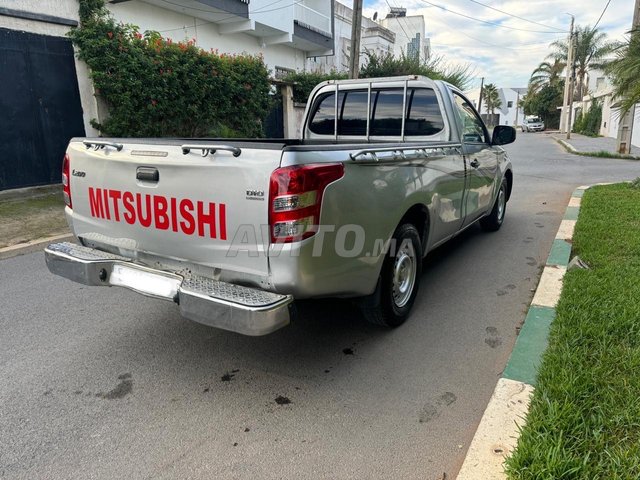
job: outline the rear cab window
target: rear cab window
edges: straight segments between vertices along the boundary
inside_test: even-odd
[[[367,137],[367,124],[370,138],[397,138],[402,136],[403,118],[404,116],[404,137],[427,137],[439,134],[446,128],[437,95],[431,87],[407,87],[406,100],[403,87],[385,88],[372,88],[370,100],[368,89],[362,88],[339,90],[337,110],[338,114],[337,131],[338,137]],[[321,93],[315,100],[308,124],[308,130],[315,136],[335,136],[335,91]]]

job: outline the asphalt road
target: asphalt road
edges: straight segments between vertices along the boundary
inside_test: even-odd
[[[579,185],[605,181],[629,180],[640,175],[640,163],[572,156],[543,134],[520,134],[516,143],[508,147],[515,170],[515,185],[503,229],[490,235],[474,228],[429,257],[424,271],[420,293],[410,322],[392,332],[366,325],[347,302],[305,302],[300,305],[301,318],[291,326],[266,337],[251,338],[212,329],[181,319],[174,305],[145,298],[124,290],[83,287],[48,274],[41,253],[0,261],[0,477],[32,479],[143,478],[310,478],[384,478],[429,479],[454,478],[494,387],[507,360],[571,192]]]

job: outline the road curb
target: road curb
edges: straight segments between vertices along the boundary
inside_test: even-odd
[[[0,260],[35,252],[41,250],[49,244],[56,242],[71,241],[75,237],[71,234],[66,233],[47,237],[40,238],[35,240],[6,247],[0,249]]]
[[[549,329],[556,315],[556,306],[561,294],[563,281],[571,255],[571,247],[575,226],[584,192],[593,185],[578,187],[572,194],[549,254],[522,328],[519,334],[508,362],[489,402],[467,452],[466,456],[457,478],[463,480],[507,479],[503,464],[516,446],[519,435],[520,427],[524,425],[529,407],[530,398],[535,388],[536,373],[547,345]]]
[[[640,160],[640,157],[633,155],[629,155],[613,153],[602,150],[609,154],[605,157],[596,154],[599,152],[581,151],[576,149],[573,145],[566,141],[556,137],[552,136],[550,137],[559,144],[564,147],[567,152],[580,156],[584,156],[594,158],[607,158],[623,160]]]
[[[566,149],[572,153],[578,153],[578,150],[569,143],[561,139],[555,138],[557,137],[552,137],[555,141],[561,145]]]

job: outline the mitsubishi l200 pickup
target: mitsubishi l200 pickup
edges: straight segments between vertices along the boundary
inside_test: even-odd
[[[215,327],[250,335],[264,335],[289,324],[295,299],[334,297],[354,298],[368,321],[393,328],[407,320],[420,286],[423,256],[477,222],[489,232],[501,228],[513,185],[512,165],[501,145],[515,141],[515,129],[498,125],[491,135],[469,100],[453,85],[416,76],[322,82],[309,96],[301,139],[267,139],[245,140],[212,139],[72,138],[64,158],[62,174],[66,216],[78,243],[56,243],[44,249],[49,271],[85,285],[125,287],[144,295],[177,303],[183,317]]]

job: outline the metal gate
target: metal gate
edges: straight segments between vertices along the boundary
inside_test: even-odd
[[[85,136],[83,117],[72,45],[69,39],[28,33],[0,28],[0,190],[60,182],[62,158],[68,142],[73,136]]]
[[[283,106],[282,97],[279,93],[272,97],[272,108],[266,118],[264,124],[264,130],[266,138],[284,138]]]

